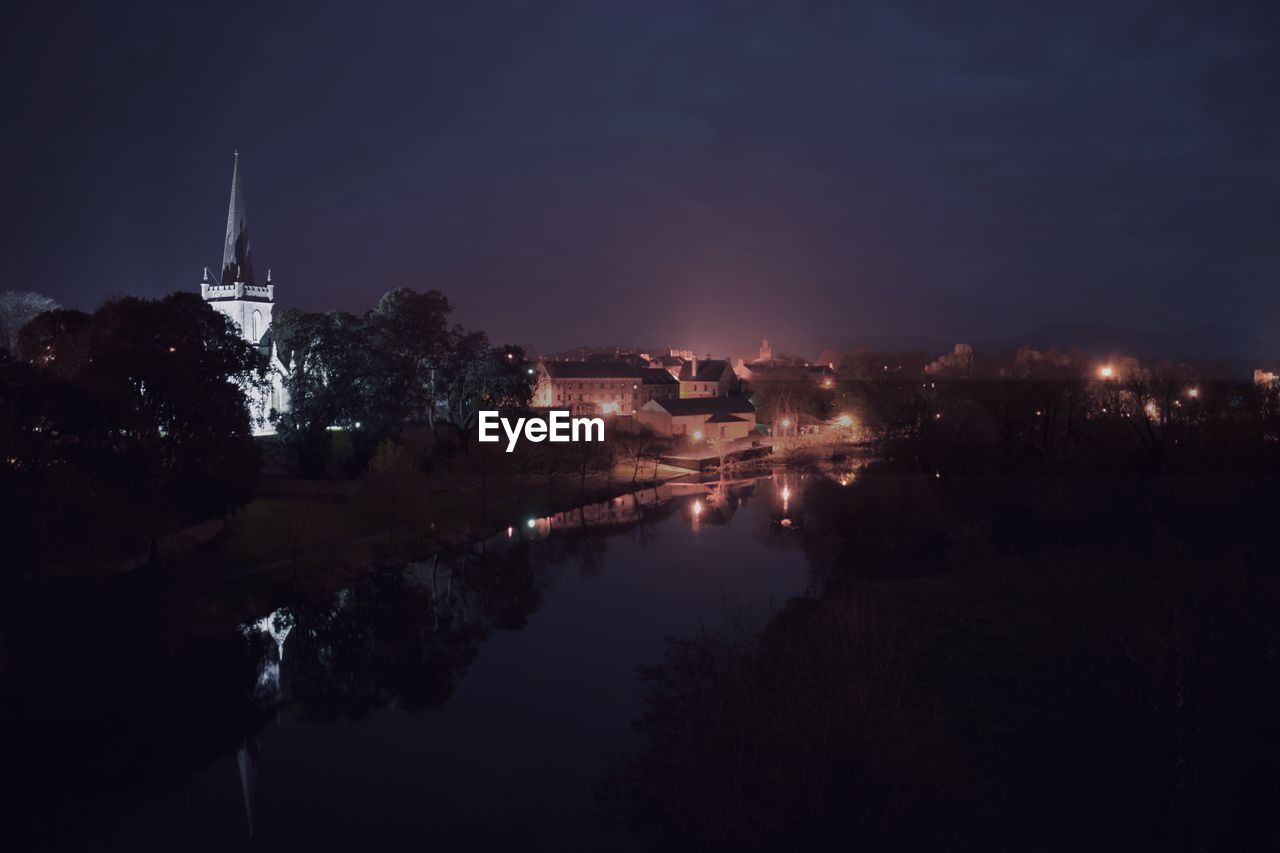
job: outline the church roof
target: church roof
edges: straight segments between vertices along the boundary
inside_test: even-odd
[[[249,233],[239,167],[238,151],[236,152],[231,191],[220,281],[224,285],[231,285],[238,281],[247,284],[255,284],[252,263]]]

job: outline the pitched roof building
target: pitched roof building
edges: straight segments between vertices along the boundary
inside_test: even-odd
[[[576,415],[619,414],[631,415],[650,400],[678,397],[680,383],[665,370],[641,366],[625,361],[593,361],[561,361],[545,362],[539,366],[539,380],[533,396],[533,405],[539,407],[565,409]]]
[[[745,396],[724,396],[650,400],[636,412],[637,425],[651,430],[654,434],[665,437],[687,436],[695,442],[718,439],[733,440],[745,438],[756,428],[756,411],[754,406]]]
[[[736,391],[737,378],[730,363],[726,360],[712,359],[699,359],[695,357],[683,364],[678,375],[680,386],[680,397],[689,397],[725,396]]]

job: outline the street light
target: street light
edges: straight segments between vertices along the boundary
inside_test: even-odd
[[[839,415],[837,422],[841,427],[847,428],[853,425],[853,420],[851,416],[847,414]]]
[[[1098,373],[1099,377],[1103,379],[1109,379],[1113,377],[1114,373],[1113,367],[1109,365],[1105,365],[1099,368]]]

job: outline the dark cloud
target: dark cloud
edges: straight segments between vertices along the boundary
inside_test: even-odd
[[[1176,329],[1222,321],[1274,339],[1279,327],[1280,147],[1280,39],[1276,4],[1080,3],[1057,9],[1026,3],[549,3],[391,4],[223,5],[29,8],[7,33],[7,159],[14,174],[5,244],[8,276],[68,303],[89,305],[111,292],[154,294],[195,285],[220,245],[232,148],[242,150],[256,256],[273,267],[283,301],[309,308],[363,308],[392,285],[439,286],[456,300],[463,321],[536,345],[667,340],[718,349],[767,334],[787,342],[843,331],[988,337],[1059,319]]]

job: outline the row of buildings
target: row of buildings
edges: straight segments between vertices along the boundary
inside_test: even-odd
[[[741,440],[758,431],[756,407],[744,390],[746,383],[772,380],[811,381],[830,386],[833,380],[830,366],[794,366],[775,363],[767,340],[762,342],[758,358],[750,362],[701,357],[690,351],[672,349],[660,355],[636,352],[576,353],[577,358],[544,361],[538,365],[539,379],[531,402],[537,408],[569,410],[574,416],[614,416],[618,429],[647,429],[662,437],[687,437],[693,441]]]
[[[656,357],[635,353],[618,354],[611,357],[589,356],[581,360],[547,361],[538,364],[539,377],[531,403],[537,408],[564,409],[577,416],[616,416],[615,424],[622,429],[648,429],[664,437],[688,436],[693,440],[718,438],[727,440],[746,438],[756,427],[755,408],[741,392],[741,384],[728,361],[672,351]]]

